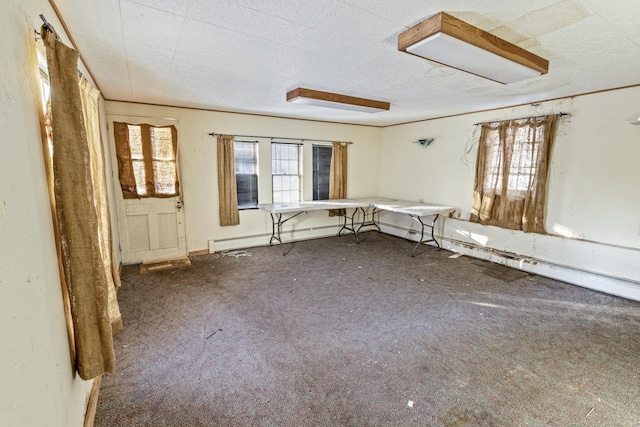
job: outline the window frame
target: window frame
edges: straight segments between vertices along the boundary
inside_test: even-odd
[[[271,172],[272,190],[272,203],[279,203],[299,202],[303,200],[303,188],[304,184],[303,163],[303,143],[289,143],[277,142],[271,141],[271,162],[272,168]],[[285,180],[281,180],[280,186],[276,185],[276,181],[281,177],[295,177],[295,180],[289,179],[289,185],[293,181],[297,180],[297,192],[294,193],[291,186],[287,189],[282,189]],[[278,170],[285,170],[293,165],[291,164],[297,164],[297,173],[278,172]],[[297,194],[297,198],[276,197],[278,193],[284,194],[285,191],[291,194]],[[296,159],[289,158],[289,155],[293,152],[292,147],[295,147]],[[282,150],[286,147],[287,153],[287,157],[283,159]],[[287,161],[288,165],[284,166],[276,162],[282,162]]]
[[[557,131],[559,114],[482,123],[476,162],[476,172],[470,221],[503,228],[545,234],[545,215],[552,150]]]

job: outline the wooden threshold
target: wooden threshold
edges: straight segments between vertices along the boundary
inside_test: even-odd
[[[145,273],[164,270],[190,266],[191,264],[189,257],[181,257],[170,259],[157,261],[143,262],[140,266],[140,273]]]
[[[189,256],[194,256],[207,255],[210,253],[208,249],[205,249],[201,250],[193,251],[189,252]]]

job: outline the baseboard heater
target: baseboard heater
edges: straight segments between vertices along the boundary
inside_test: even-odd
[[[258,234],[209,240],[208,243],[209,253],[213,253],[228,250],[242,249],[250,247],[263,246],[268,246],[271,237],[271,233],[262,233]],[[282,230],[282,236],[285,243],[292,242],[299,240],[307,240],[322,237],[327,237],[333,235],[337,235],[338,226],[334,225],[323,225],[323,226],[299,228],[294,229]],[[331,232],[323,232],[326,230],[331,230]]]
[[[604,273],[581,268],[535,257],[522,255],[489,247],[483,246],[436,234],[436,236],[444,249],[503,265],[520,270],[559,280],[582,287],[634,300],[640,301],[640,282],[629,278],[619,277]],[[406,227],[380,222],[383,232],[410,240],[414,240],[415,230]]]

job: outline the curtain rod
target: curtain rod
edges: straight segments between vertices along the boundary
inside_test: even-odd
[[[354,143],[350,141],[341,141],[329,140],[302,138],[281,137],[273,136],[267,136],[245,135],[233,135],[234,137],[247,138],[268,138],[272,140],[274,139],[293,140],[303,141],[330,142],[336,142],[350,144]],[[219,135],[214,132],[208,134],[213,137],[214,136]]]
[[[512,119],[496,120],[484,122],[479,122],[474,124],[474,126],[476,126],[485,123],[489,123],[489,124],[493,123],[497,123],[502,121],[517,120],[523,120],[528,119],[533,117],[536,118],[544,117],[546,115],[539,115],[537,116],[533,116],[516,118]],[[560,117],[567,116],[570,115],[567,113],[561,112],[556,114]]]
[[[53,34],[54,32],[53,28],[52,27],[42,13],[39,16],[43,22],[44,24],[43,26],[45,29]]]
[[[42,27],[47,31],[53,34],[55,34],[55,32],[52,27],[43,14],[40,14],[39,16],[43,22],[43,26]],[[82,72],[78,69],[78,76],[80,77],[84,77]],[[34,30],[37,35],[41,36],[42,39],[44,37],[36,30]],[[36,40],[38,40],[37,37]]]

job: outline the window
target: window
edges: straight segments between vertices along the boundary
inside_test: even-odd
[[[119,178],[125,199],[148,197],[174,197],[179,195],[178,177],[176,164],[177,142],[177,132],[175,126],[168,126],[158,127],[145,124],[139,125],[114,122],[114,128],[117,156],[120,174]]]
[[[272,143],[272,185],[273,203],[283,203],[300,201],[301,197],[301,144]]]
[[[500,131],[488,132],[485,141],[487,152],[485,156],[488,160],[484,187],[489,188],[494,185],[497,192],[502,192],[502,187],[506,171],[506,192],[523,197],[536,175],[536,160],[543,134],[536,132],[532,132],[526,127],[520,127],[512,130],[513,145],[509,148],[510,155],[507,163],[504,158],[505,154],[504,146],[500,140]]]
[[[471,221],[530,232],[544,233],[544,216],[546,201],[547,171],[549,167],[551,148],[555,137],[558,115],[539,117],[495,123],[483,123],[478,150],[474,196],[471,215]]]
[[[329,199],[330,177],[330,172],[332,151],[333,151],[331,146],[313,145],[313,200],[324,200]]]
[[[42,92],[41,93],[41,99],[43,110],[47,111],[47,105],[50,99],[50,90],[49,77],[43,69],[40,69],[40,79]]]
[[[236,181],[236,186],[238,209],[243,209],[256,208],[258,203],[258,165],[257,152],[258,144],[254,141],[234,141],[234,154]]]

